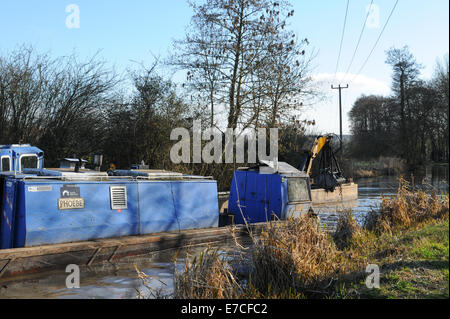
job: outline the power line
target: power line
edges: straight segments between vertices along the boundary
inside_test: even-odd
[[[345,81],[345,79],[352,65],[361,41],[367,22],[367,20],[370,14],[373,3],[374,0],[372,0],[369,7],[360,35],[352,57],[349,65],[345,73],[345,75],[343,81]]]
[[[341,37],[340,46],[338,57],[336,65],[335,73],[334,78],[336,78],[336,76],[339,64],[341,54],[342,50],[343,39],[344,37],[346,25],[347,18],[349,5],[349,0],[347,0],[346,11],[345,15],[343,28]]]
[[[351,81],[353,82],[355,79],[361,72],[365,66],[368,61],[370,57],[374,51],[383,33],[392,15],[399,1],[400,0],[397,0],[392,9],[388,18],[383,27],[373,47],[368,56],[359,70],[357,74],[353,77]]]

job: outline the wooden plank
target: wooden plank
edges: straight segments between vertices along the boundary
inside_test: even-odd
[[[173,233],[161,233],[138,236],[131,236],[107,239],[101,239],[90,241],[57,244],[32,247],[18,248],[0,250],[0,260],[22,257],[40,256],[49,254],[62,253],[80,250],[89,250],[96,249],[100,247],[115,247],[118,245],[125,245],[142,244],[156,242],[163,240],[175,239],[181,236],[188,238],[192,237],[218,235],[229,232],[228,228],[224,227],[221,228],[189,230]]]
[[[102,247],[98,247],[100,248],[97,248],[87,264],[87,266],[90,266],[94,261],[99,252],[101,251]]]
[[[6,261],[6,264],[5,262],[3,266],[0,270],[0,279],[3,276],[6,271],[8,267],[15,259],[13,258],[14,259],[10,259]]]
[[[119,238],[101,239],[91,241],[50,245],[35,247],[17,248],[4,250],[0,250],[0,264],[4,264],[0,273],[4,278],[39,272],[52,269],[58,269],[71,263],[76,264],[85,264],[90,265],[107,261],[111,262],[126,257],[131,257],[159,251],[212,242],[223,242],[228,239],[233,239],[232,230],[236,237],[247,236],[248,232],[244,225],[231,226],[218,228],[186,230],[178,232],[163,233],[140,236],[132,236]],[[267,223],[249,225],[250,232],[259,232]]]
[[[121,247],[121,245],[118,245],[108,259],[108,263],[109,262],[111,263],[113,260],[117,252]]]

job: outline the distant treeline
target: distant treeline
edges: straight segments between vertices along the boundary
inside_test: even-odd
[[[419,78],[421,66],[409,51],[408,46],[400,49],[391,48],[387,53],[387,62],[392,68],[392,95],[387,97],[381,96],[361,96],[354,104],[349,114],[350,118],[353,137],[349,147],[349,156],[363,159],[376,158],[382,156],[398,157],[404,159],[408,167],[416,167],[428,162],[448,162],[449,156],[449,66],[448,55],[443,62],[437,63],[433,77],[428,82]]]

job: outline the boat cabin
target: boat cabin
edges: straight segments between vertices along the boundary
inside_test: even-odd
[[[217,182],[211,178],[202,176],[194,176],[160,170],[115,170],[108,173],[94,170],[63,168],[43,168],[43,151],[27,144],[1,146],[0,151],[1,160],[0,183],[0,249],[5,249],[94,240],[104,238],[115,238],[189,229],[218,227],[218,213]]]
[[[299,217],[312,211],[311,189],[309,175],[298,170],[285,162],[278,162],[274,167],[273,163],[263,161],[260,165],[249,168],[240,168],[234,172],[229,198],[228,207],[228,214],[234,215],[234,222],[237,224],[266,222],[270,220],[277,219],[283,220],[292,217]]]
[[[0,173],[5,173],[12,172],[19,173],[28,168],[33,169],[42,169],[43,167],[44,152],[38,148],[27,144],[12,144],[10,145],[0,145]]]

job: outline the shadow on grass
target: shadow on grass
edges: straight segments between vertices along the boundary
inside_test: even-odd
[[[440,270],[449,268],[449,262],[444,260],[437,261],[437,260],[432,261],[420,260],[416,260],[414,261],[399,261],[391,263],[383,264],[382,271],[393,271],[402,269],[406,268],[415,269],[420,268],[434,270]]]

